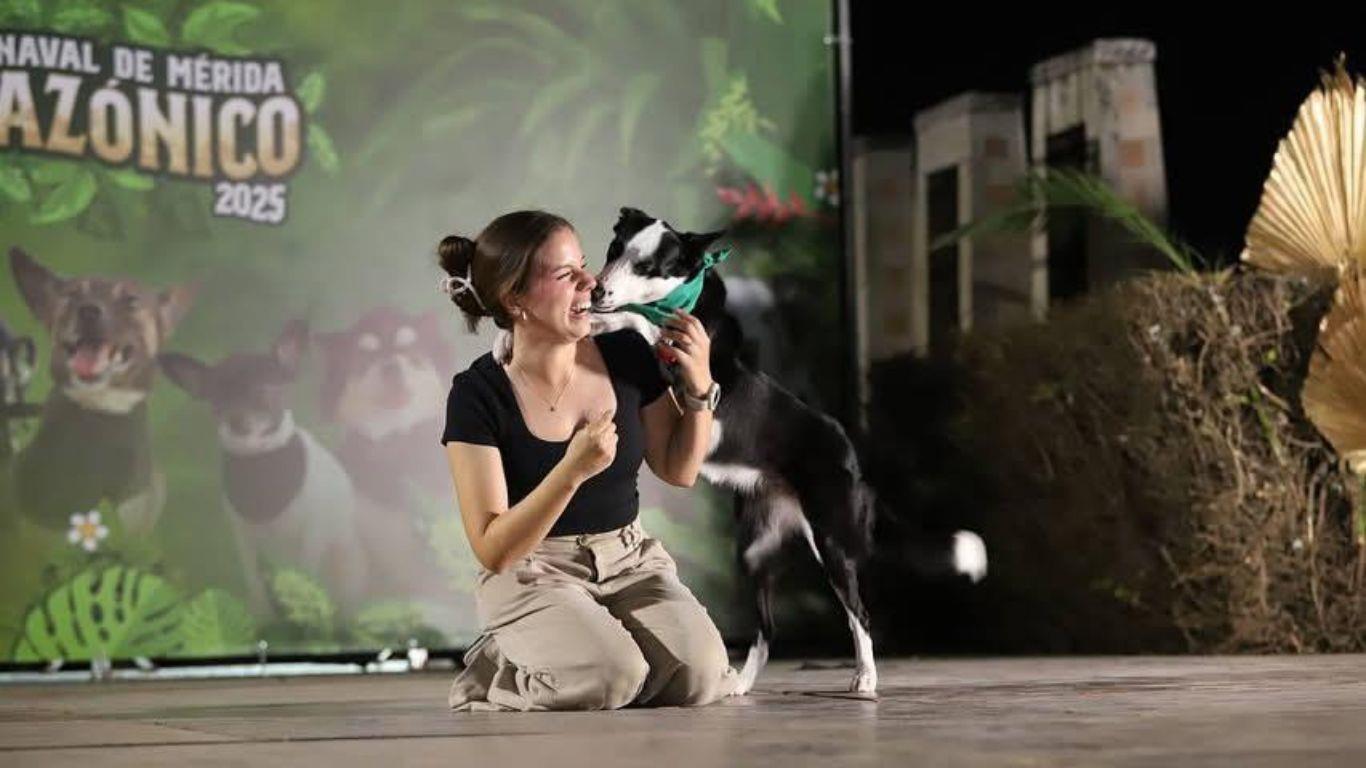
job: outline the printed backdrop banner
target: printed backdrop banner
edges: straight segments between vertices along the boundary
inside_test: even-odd
[[[815,405],[839,403],[838,208],[828,3],[814,0],[531,0],[370,2],[227,0],[0,0],[0,226],[5,254],[0,296],[0,662],[244,655],[266,640],[272,653],[350,651],[402,646],[463,647],[478,629],[470,592],[477,567],[465,538],[439,438],[450,377],[491,347],[492,325],[472,336],[439,289],[434,244],[449,232],[471,235],[500,212],[529,207],[551,209],[575,222],[592,267],[599,268],[620,206],[640,207],[690,231],[729,228],[734,255],[722,269],[757,362]],[[749,606],[736,581],[730,495],[705,486],[670,488],[642,470],[642,521],[676,554],[682,573],[730,637],[750,630]]]

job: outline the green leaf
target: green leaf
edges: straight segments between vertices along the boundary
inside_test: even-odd
[[[623,97],[619,123],[620,127],[620,158],[623,165],[629,164],[630,152],[639,121],[650,99],[657,90],[662,81],[662,77],[658,73],[646,72],[635,75],[628,84]]]
[[[248,53],[249,50],[236,41],[236,33],[241,26],[259,17],[262,11],[253,5],[225,0],[217,0],[201,6],[188,15],[181,29],[181,40],[186,44],[205,47],[220,53],[237,55]]]
[[[29,162],[29,173],[35,184],[43,186],[61,183],[71,178],[82,168],[76,161],[35,158]]]
[[[308,127],[307,142],[310,154],[324,171],[330,174],[338,171],[340,165],[338,156],[331,138],[327,132],[317,123],[310,123]]]
[[[728,43],[724,38],[707,37],[700,41],[700,57],[704,81],[709,98],[713,100],[721,97],[729,86],[730,80],[727,73]]]
[[[543,86],[537,93],[525,111],[519,129],[523,137],[529,137],[539,126],[548,117],[558,108],[568,103],[575,97],[592,85],[593,80],[591,70],[581,70]]]
[[[592,139],[598,132],[598,128],[611,112],[611,106],[604,101],[590,106],[580,118],[574,129],[570,134],[563,155],[562,178],[567,182],[571,181],[576,173],[585,150]]]
[[[52,18],[50,26],[53,31],[71,34],[79,34],[92,32],[100,29],[110,24],[114,20],[112,14],[99,6],[91,4],[81,4],[68,6],[58,11]]]
[[[804,163],[792,156],[787,150],[758,134],[746,131],[731,131],[721,138],[720,143],[726,154],[732,161],[762,185],[770,186],[781,198],[786,199],[793,190],[801,196],[808,205],[814,206],[814,171]]]
[[[270,589],[286,620],[313,636],[320,638],[330,636],[334,628],[335,608],[325,589],[311,577],[301,571],[290,569],[281,569],[274,572],[270,580]]]
[[[442,644],[441,635],[424,623],[422,612],[416,604],[399,601],[385,601],[366,606],[355,617],[354,638],[359,644],[368,647],[403,647],[411,637],[430,644],[433,639],[436,645]]]
[[[78,173],[60,184],[50,192],[30,218],[31,223],[41,225],[50,224],[71,219],[86,209],[94,198],[97,186],[94,174],[87,169],[80,169]]]
[[[185,643],[184,652],[194,655],[220,655],[243,652],[255,639],[256,629],[253,620],[243,604],[222,589],[208,589],[199,595],[185,606],[180,633]]]
[[[124,6],[124,27],[127,38],[131,42],[151,46],[168,46],[171,42],[170,34],[159,17],[148,11],[130,6]]]
[[[777,5],[777,0],[748,0],[748,4],[751,10],[768,19],[777,24],[783,24],[783,19]]]
[[[581,66],[593,61],[592,52],[574,36],[550,19],[537,14],[512,7],[508,4],[480,2],[459,5],[460,13],[472,21],[503,24],[525,35],[535,46],[553,51],[572,60],[574,64]]]
[[[134,191],[149,191],[155,187],[155,181],[153,177],[139,173],[130,169],[114,169],[105,171],[106,177],[117,186]]]
[[[181,651],[180,625],[182,610],[179,594],[164,580],[153,574],[119,565],[83,570],[69,581],[44,595],[28,612],[24,620],[22,634],[14,652],[14,661],[58,660],[88,660],[99,654],[113,660],[140,656],[164,656]]]
[[[10,164],[0,165],[0,195],[11,202],[20,203],[26,203],[32,200],[32,188],[21,169]]]
[[[931,245],[931,250],[962,238],[984,233],[1033,231],[1046,221],[1045,215],[1048,210],[1075,209],[1112,221],[1124,229],[1136,240],[1158,251],[1178,270],[1187,273],[1193,272],[1196,266],[1209,263],[1199,252],[1182,240],[1166,232],[1129,202],[1121,198],[1103,178],[1075,169],[1042,167],[1029,172],[1018,185],[1017,201],[1003,210],[978,219],[938,238]]]
[[[26,25],[35,25],[41,22],[41,5],[39,0],[9,0],[5,4],[4,8],[6,16]]]
[[[326,82],[325,77],[321,72],[315,70],[305,76],[296,90],[296,95],[300,101],[306,113],[314,113],[322,103],[325,93]]]
[[[487,110],[485,104],[473,104],[448,113],[429,118],[422,125],[422,134],[426,137],[451,137],[458,134],[482,117]]]
[[[496,35],[480,38],[462,46],[443,63],[439,72],[460,72],[465,60],[477,62],[482,58],[488,60],[501,59],[517,62],[533,62],[544,69],[555,66],[555,58],[551,53],[532,44],[523,38]],[[440,81],[440,85],[447,86],[448,78]]]

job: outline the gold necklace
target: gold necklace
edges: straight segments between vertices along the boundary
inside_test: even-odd
[[[572,380],[577,366],[571,366],[571,371],[560,391],[553,402],[545,400],[531,385],[528,379],[516,369],[509,365],[509,368],[522,380],[524,385],[530,390],[547,405],[550,411],[554,412],[558,403],[563,396]]]

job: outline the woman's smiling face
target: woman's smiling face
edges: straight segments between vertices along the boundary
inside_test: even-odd
[[[590,295],[597,281],[587,269],[587,264],[576,234],[571,228],[561,228],[552,234],[536,253],[531,282],[521,302],[527,316],[515,322],[536,327],[549,335],[575,341],[588,335],[590,330]]]

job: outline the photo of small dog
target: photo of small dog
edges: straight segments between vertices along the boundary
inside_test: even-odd
[[[165,500],[165,479],[152,458],[146,401],[157,370],[155,358],[191,305],[195,289],[185,284],[157,290],[127,278],[57,276],[18,247],[10,249],[10,266],[21,297],[50,336],[49,361],[53,387],[44,403],[35,435],[11,462],[13,488],[22,516],[48,528],[66,528],[70,515],[97,507],[104,500],[112,501],[127,533],[148,533],[157,522]]]
[[[839,421],[811,407],[747,361],[739,322],[727,311],[724,279],[711,269],[692,313],[702,322],[711,340],[711,372],[722,393],[714,418],[711,443],[700,474],[711,483],[736,491],[739,563],[755,584],[758,631],[743,669],[737,695],[750,691],[767,660],[773,629],[771,602],[778,553],[789,540],[802,541],[820,564],[846,615],[854,641],[856,670],[849,687],[855,693],[874,694],[878,682],[868,615],[859,588],[860,566],[872,555],[874,526],[880,512],[875,492],[864,480],[854,446]],[[631,207],[622,209],[593,295],[594,334],[632,327],[653,344],[660,336],[658,328],[638,314],[620,309],[626,304],[645,304],[662,298],[701,270],[705,251],[724,234],[679,232],[666,222]],[[941,567],[976,581],[986,576],[986,549],[979,535],[960,530],[941,544],[935,555]]]
[[[330,451],[294,419],[289,396],[309,343],[308,326],[297,319],[286,326],[267,352],[238,352],[213,365],[182,353],[164,352],[158,359],[168,378],[196,399],[212,407],[222,454],[223,503],[237,540],[250,608],[257,616],[270,616],[272,609],[265,581],[272,567],[300,568],[318,580],[340,607],[354,608],[366,593],[370,569],[355,510],[355,492],[348,474]]]
[[[320,397],[324,415],[345,429],[337,452],[361,494],[377,502],[403,506],[414,487],[432,495],[450,492],[449,470],[441,456],[430,451],[432,435],[441,433],[444,415],[444,389],[452,373],[454,353],[441,331],[440,315],[435,312],[412,315],[386,306],[371,310],[343,330],[315,334],[324,369]]]
[[[322,359],[320,406],[324,416],[344,428],[336,452],[355,488],[358,522],[371,564],[370,594],[417,601],[428,624],[445,631],[458,631],[469,619],[473,607],[451,588],[452,578],[442,567],[432,543],[432,530],[421,512],[426,499],[446,500],[451,492],[449,469],[440,452],[431,450],[431,442],[443,427],[446,383],[453,374],[454,353],[441,331],[439,313],[410,314],[390,307],[376,307],[341,330],[314,334]]]

